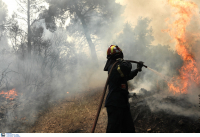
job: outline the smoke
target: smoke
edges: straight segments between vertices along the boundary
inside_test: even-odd
[[[6,112],[5,116],[6,120],[1,123],[1,131],[8,132],[21,132],[25,130],[25,125],[29,125],[33,124],[37,118],[39,113],[48,108],[50,104],[60,100],[70,98],[70,96],[75,96],[81,94],[85,91],[91,90],[99,87],[103,87],[107,75],[100,68],[94,71],[93,66],[86,57],[78,54],[74,57],[71,53],[71,56],[63,55],[62,54],[65,50],[68,54],[69,48],[64,49],[63,45],[59,48],[59,45],[52,45],[52,48],[47,57],[47,59],[36,55],[29,58],[23,60],[14,54],[10,53],[1,56],[0,67],[1,65],[0,71],[2,75],[1,80],[1,91],[8,91],[14,88],[18,95],[13,101],[8,100],[1,100],[0,102]],[[59,39],[63,33],[59,33]],[[64,46],[70,46],[69,42],[68,44]],[[62,48],[62,50],[58,49]]]
[[[151,97],[146,99],[148,105],[150,108],[152,112],[159,112],[163,111],[169,114],[177,115],[182,116],[193,118],[195,120],[197,120],[199,117],[200,113],[198,109],[198,104],[194,104],[190,102],[189,101],[188,96],[176,96],[178,97],[170,96],[169,98],[169,94],[164,95],[158,94],[156,94]]]
[[[174,49],[175,47],[174,43],[172,43],[171,38],[167,33],[163,33],[162,30],[164,30],[168,27],[166,22],[164,22],[170,18],[168,17],[171,17],[175,10],[173,7],[169,6],[168,1],[166,0],[161,1],[153,0],[148,1],[142,0],[139,1],[135,0],[116,0],[116,2],[118,2],[121,4],[126,6],[125,10],[123,14],[124,18],[125,18],[124,22],[128,22],[132,24],[135,26],[139,17],[144,17],[151,19],[150,27],[151,25],[153,29],[153,35],[155,39],[152,43],[154,45],[160,44],[163,45],[168,45],[172,48]],[[198,5],[199,8],[200,6],[200,2],[197,0],[185,0],[193,2]]]
[[[99,87],[103,87],[105,83],[107,75],[103,70],[105,61],[106,47],[105,45],[98,49],[97,50],[98,55],[101,55],[102,50],[104,52],[104,56],[98,56],[99,62],[99,68],[96,67],[94,61],[91,59],[88,44],[83,33],[83,28],[80,24],[75,24],[66,28],[58,27],[55,32],[51,32],[45,28],[44,21],[43,19],[33,24],[32,29],[37,34],[34,34],[32,45],[32,55],[29,57],[21,47],[27,44],[17,43],[17,45],[12,41],[10,41],[12,45],[16,49],[14,52],[11,46],[9,47],[7,53],[1,54],[0,63],[0,73],[2,74],[0,78],[0,91],[8,91],[14,88],[18,95],[13,101],[6,99],[0,100],[3,109],[0,110],[4,114],[2,122],[0,125],[0,130],[6,132],[23,132],[27,126],[34,124],[39,114],[49,107],[49,105],[63,99],[68,99],[72,96],[75,96],[81,94],[85,91],[92,90]],[[97,28],[99,19],[95,19],[89,29],[93,30]],[[100,46],[102,44],[97,36],[93,36],[94,43]],[[112,26],[107,34],[111,34],[118,23],[116,21],[116,24]],[[104,37],[101,31],[101,36],[98,37]],[[71,41],[68,41],[68,37],[70,37]],[[2,40],[0,44],[4,44]],[[109,28],[105,26],[104,29]],[[71,33],[69,29],[73,30]],[[2,48],[1,52],[3,52]]]
[[[154,102],[148,101],[148,105],[149,105],[152,111],[170,111],[177,115],[182,115],[195,118],[199,117],[198,108],[198,85],[193,84],[188,91],[187,98],[183,98],[178,95],[176,96],[169,91],[167,83],[169,82],[173,82],[174,78],[172,77],[179,75],[179,70],[183,64],[181,57],[176,53],[175,48],[175,43],[169,35],[169,34],[162,31],[168,29],[168,25],[165,20],[168,19],[168,23],[174,22],[177,18],[172,14],[176,12],[176,9],[168,5],[167,1],[132,1],[127,0],[123,1],[117,1],[126,5],[124,16],[128,22],[121,33],[119,34],[118,39],[114,41],[119,45],[121,45],[126,59],[132,59],[138,61],[144,61],[146,65],[154,70],[158,71],[157,74],[147,69],[143,68],[142,74],[140,72],[136,78],[131,82],[134,86],[136,88],[131,91],[138,93],[142,88],[147,89],[149,93],[153,93],[159,90],[161,95],[154,98]],[[190,43],[192,48],[194,52],[190,50],[198,63],[199,57],[199,51],[196,45],[198,45],[198,36],[199,28],[198,26],[199,22],[197,16],[194,16],[192,20],[187,28],[187,34],[192,33],[196,35],[189,35],[186,37],[187,41],[191,41]],[[172,104],[168,103],[163,103],[165,98],[171,96],[177,98],[181,98],[187,102],[197,106],[195,108],[187,109],[186,113],[186,109],[184,105],[179,105],[179,100]],[[165,97],[160,96],[165,93]]]
[[[125,11],[123,15],[125,18],[125,22],[128,22],[132,24],[135,26],[139,17],[142,17],[151,19],[150,26],[152,26],[153,31],[153,35],[155,39],[152,43],[154,45],[160,44],[165,45],[169,45],[173,47],[175,46],[172,44],[171,43],[171,39],[169,35],[165,33],[162,33],[161,30],[166,29],[167,25],[165,22],[166,19],[170,17],[173,10],[167,3],[167,0],[161,1],[153,0],[146,2],[148,1],[143,0],[139,1],[135,0],[118,0],[118,2],[123,3],[121,4],[126,5]]]
[[[48,108],[50,104],[59,100],[68,98],[89,90],[100,87],[103,89],[107,77],[107,73],[103,71],[106,60],[106,50],[110,45],[115,44],[119,46],[122,50],[126,59],[140,61],[144,61],[147,66],[170,78],[179,74],[178,70],[182,65],[182,61],[179,55],[171,49],[170,37],[166,33],[162,33],[161,30],[166,29],[165,19],[171,16],[173,9],[170,8],[166,1],[160,1],[154,0],[150,1],[124,0],[122,4],[127,4],[124,13],[122,6],[111,3],[107,3],[109,9],[117,9],[116,13],[111,16],[115,16],[114,20],[110,22],[109,21],[102,25],[102,19],[98,16],[91,17],[88,29],[91,33],[92,42],[96,45],[96,49],[99,67],[94,66],[95,63],[91,57],[90,48],[83,32],[84,30],[78,18],[71,19],[66,28],[60,27],[54,32],[47,30],[43,20],[34,24],[36,28],[42,27],[44,32],[41,39],[45,41],[49,41],[50,45],[46,44],[43,48],[49,47],[45,51],[38,55],[37,48],[35,48],[36,52],[33,52],[31,58],[22,58],[20,52],[13,52],[12,47],[8,52],[1,54],[0,63],[0,74],[2,74],[0,86],[1,90],[7,91],[14,88],[19,93],[14,101],[17,105],[7,109],[6,120],[1,126],[3,132],[21,131],[20,126],[25,129],[25,125],[33,125],[39,113],[46,108]],[[169,110],[179,115],[193,116],[194,110],[185,111],[184,105],[178,106],[175,104],[159,103],[168,96],[173,96],[168,90],[166,80],[149,70],[143,67],[143,71],[138,74],[130,83],[135,87],[133,91],[138,93],[142,87],[149,92],[156,92],[159,86],[161,93],[156,96],[154,101],[147,101],[152,111],[161,110]],[[193,104],[198,104],[198,87],[193,86],[192,93],[188,95],[187,101]],[[4,46],[9,43],[0,41]],[[96,15],[93,12],[88,15]],[[133,64],[133,70],[137,66]],[[129,22],[124,24],[124,20]],[[11,101],[6,104],[10,105]]]
[[[7,7],[5,3],[1,0],[0,3],[0,25],[2,25],[4,23],[7,16]]]

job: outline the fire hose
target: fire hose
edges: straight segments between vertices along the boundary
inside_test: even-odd
[[[95,129],[98,119],[100,112],[103,102],[107,87],[109,79],[111,73],[113,68],[118,61],[117,61],[112,65],[109,75],[108,73],[108,77],[106,81],[102,96],[100,102],[97,113],[95,119],[92,129],[91,133],[94,133]],[[137,64],[140,62],[129,60],[125,60],[125,61],[133,63],[137,63]],[[143,64],[144,67],[147,68],[147,66]]]

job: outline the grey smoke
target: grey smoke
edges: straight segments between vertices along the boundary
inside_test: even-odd
[[[176,70],[182,66],[182,61],[177,53],[170,50],[169,46],[165,45],[152,45],[154,38],[152,34],[154,30],[150,25],[153,19],[142,17],[138,18],[135,26],[131,26],[129,23],[123,24],[124,17],[120,16],[121,13],[116,15],[115,23],[101,28],[103,29],[98,31],[98,36],[94,34],[92,37],[93,43],[95,44],[99,62],[99,68],[96,68],[93,64],[90,54],[88,44],[82,33],[83,27],[77,24],[70,25],[65,28],[59,27],[53,34],[45,28],[44,20],[35,25],[38,27],[44,27],[44,33],[42,38],[46,40],[50,38],[51,45],[47,52],[46,58],[33,54],[31,58],[21,59],[18,54],[13,53],[12,47],[9,47],[6,53],[0,55],[0,75],[4,72],[5,76],[2,80],[0,86],[1,90],[9,90],[15,88],[19,95],[15,101],[17,105],[8,110],[6,115],[7,119],[5,126],[1,130],[5,132],[18,131],[17,125],[13,126],[16,116],[20,119],[26,117],[25,124],[30,125],[34,123],[37,118],[38,113],[47,108],[52,102],[67,98],[83,92],[89,90],[99,87],[103,88],[106,81],[107,75],[103,70],[106,60],[106,51],[109,46],[116,43],[124,52],[125,59],[140,61],[144,61],[147,66],[158,71],[164,75],[171,77],[180,73]],[[143,68],[143,71],[130,82],[135,88],[134,92],[144,88],[149,91],[155,91],[157,87],[157,83],[161,86],[162,90],[158,96],[155,96],[155,100],[152,102],[147,100],[149,106],[152,111],[159,110],[169,110],[178,115],[193,116],[198,111],[190,109],[186,111],[185,110],[184,106],[177,106],[173,104],[160,103],[166,96],[173,96],[168,90],[166,82],[157,75],[147,69]],[[186,100],[193,104],[197,104],[198,87],[195,88],[190,90],[197,92],[192,92]],[[99,18],[94,18],[92,24],[89,29],[94,30],[98,27]],[[8,45],[8,42],[0,41],[2,46]],[[137,65],[133,64],[133,69],[135,69]],[[2,48],[0,52],[4,52]],[[162,94],[166,94],[163,98]],[[112,5],[109,6],[112,10]]]

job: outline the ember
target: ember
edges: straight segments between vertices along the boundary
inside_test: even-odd
[[[11,89],[13,90],[10,90],[7,92],[2,91],[0,94],[0,95],[4,95],[2,96],[7,99],[12,100],[17,97],[15,96],[18,96],[17,91],[16,93],[15,89]]]

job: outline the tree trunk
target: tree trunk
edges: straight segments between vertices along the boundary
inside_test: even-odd
[[[28,21],[27,19],[28,23],[27,21],[28,27],[28,55],[31,55],[31,35],[30,22],[30,0],[28,0],[27,8],[28,10],[27,11],[27,15]]]
[[[92,41],[91,37],[87,29],[87,25],[84,19],[84,17],[78,9],[78,7],[79,6],[75,5],[76,10],[75,10],[77,15],[81,21],[83,27],[84,33],[85,36],[90,48],[91,54],[92,59],[93,59],[95,64],[98,66],[98,60],[96,52],[95,46]]]
[[[98,64],[98,60],[96,52],[95,46],[92,41],[91,38],[91,37],[87,29],[87,26],[84,19],[82,17],[81,19],[82,24],[84,31],[84,33],[90,48],[91,54],[92,59]]]

